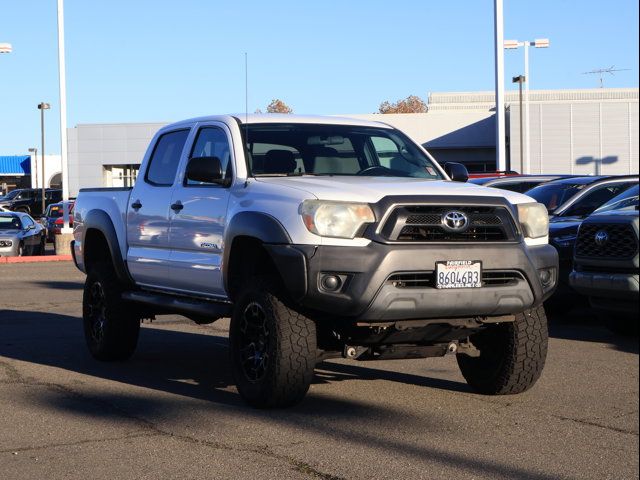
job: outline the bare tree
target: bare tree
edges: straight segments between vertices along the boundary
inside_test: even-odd
[[[294,111],[285,103],[279,99],[273,99],[266,109],[267,113],[277,113],[290,114]]]
[[[406,113],[427,113],[427,105],[419,96],[411,95],[405,99],[396,101],[395,103],[390,103],[389,101],[385,101],[380,104],[378,112],[383,114]]]

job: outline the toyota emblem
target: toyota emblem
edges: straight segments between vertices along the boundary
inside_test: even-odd
[[[595,235],[594,240],[596,244],[597,245],[601,247],[605,245],[608,241],[609,237],[608,233],[604,230],[599,230]]]
[[[443,215],[442,219],[442,223],[445,229],[456,232],[460,232],[466,229],[469,223],[468,217],[463,213],[459,211],[450,211]]]

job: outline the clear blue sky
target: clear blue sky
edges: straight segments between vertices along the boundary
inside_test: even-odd
[[[199,115],[244,111],[244,51],[249,54],[249,110],[264,109],[272,98],[281,98],[298,113],[334,114],[375,112],[383,100],[393,101],[414,94],[425,98],[428,92],[493,90],[493,0],[450,0],[442,2],[418,0],[302,1],[124,0],[65,0],[68,107],[68,124],[117,122],[172,121]],[[631,69],[605,78],[606,87],[638,87],[638,0],[505,0],[505,37],[518,39],[551,38],[551,49],[531,51],[531,89],[596,88],[598,78],[580,73],[610,65]],[[47,100],[53,107],[47,114],[48,153],[59,153],[56,12],[56,0],[0,0],[0,41],[13,43],[14,52],[0,57],[0,154],[24,153],[30,145],[40,147],[38,102]],[[510,77],[522,73],[522,50],[505,52],[505,76],[510,90]]]

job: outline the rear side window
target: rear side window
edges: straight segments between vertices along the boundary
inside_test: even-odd
[[[158,139],[150,160],[145,179],[150,183],[161,186],[169,186],[173,184],[182,152],[190,130],[180,130],[164,134]]]

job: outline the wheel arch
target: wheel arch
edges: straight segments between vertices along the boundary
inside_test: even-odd
[[[88,212],[83,221],[83,237],[82,241],[83,249],[83,259],[85,270],[88,272],[92,265],[101,260],[106,260],[110,261],[120,282],[132,287],[134,283],[129,273],[121,252],[115,228],[112,221],[106,212],[99,210],[92,210]]]

